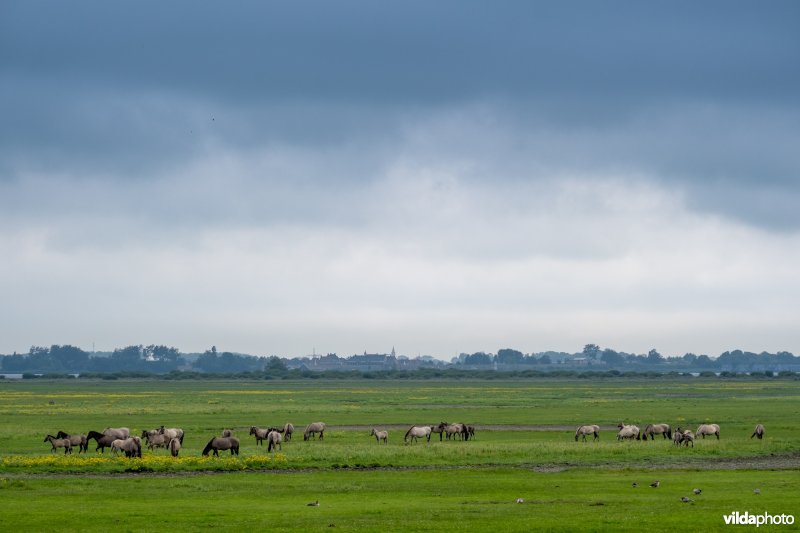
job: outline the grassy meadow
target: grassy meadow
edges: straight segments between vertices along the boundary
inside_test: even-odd
[[[164,514],[181,516],[181,529],[239,529],[253,526],[312,529],[317,528],[429,530],[431,521],[457,516],[472,528],[523,531],[533,529],[630,529],[705,522],[707,528],[723,528],[722,514],[738,511],[800,514],[800,446],[795,422],[800,414],[800,389],[795,381],[762,379],[738,380],[667,378],[663,379],[432,381],[335,380],[179,382],[151,380],[83,381],[0,381],[0,528],[46,529],[47,523],[86,530],[170,527]],[[184,449],[177,460],[161,449],[136,459],[95,454],[93,440],[88,454],[51,454],[43,436],[62,430],[78,434],[111,426],[126,426],[136,433],[163,425],[185,429]],[[621,420],[641,426],[658,421],[695,429],[702,422],[718,422],[723,438],[699,440],[694,448],[676,448],[668,440],[616,442],[614,425]],[[443,420],[477,425],[475,441],[403,444],[404,431],[412,424],[435,424]],[[282,425],[288,420],[296,426],[298,434],[277,453],[269,454],[247,433],[250,426]],[[240,456],[200,457],[205,442],[226,428],[232,429],[242,442]],[[329,424],[324,441],[302,441],[302,426],[318,419]],[[574,442],[575,426],[594,423],[602,426],[600,442]],[[368,433],[371,427],[390,429],[389,445],[379,445]],[[749,439],[757,422],[766,425],[765,440]],[[700,496],[690,494],[695,485],[704,489]],[[648,487],[655,478],[662,482],[658,489]],[[682,503],[681,496],[690,496],[694,502]],[[319,508],[304,505],[320,499]]]

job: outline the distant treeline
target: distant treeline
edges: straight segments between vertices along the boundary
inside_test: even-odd
[[[481,352],[462,354],[448,363],[426,357],[412,359],[392,354],[369,354],[339,357],[335,354],[288,359],[275,356],[255,356],[225,352],[220,353],[213,347],[201,354],[183,354],[177,348],[161,345],[131,346],[104,353],[90,353],[71,345],[54,345],[50,347],[31,347],[28,353],[0,356],[0,372],[33,375],[64,375],[133,377],[159,375],[169,379],[187,379],[233,375],[258,379],[319,377],[365,377],[369,379],[393,378],[470,377],[491,376],[496,373],[522,377],[542,375],[579,377],[584,374],[613,376],[677,373],[711,374],[730,373],[753,373],[768,376],[800,372],[800,358],[788,352],[758,354],[739,350],[725,352],[716,358],[688,353],[680,357],[664,357],[654,349],[643,355],[623,353],[589,343],[579,353],[547,352],[529,355],[506,347],[495,354]]]

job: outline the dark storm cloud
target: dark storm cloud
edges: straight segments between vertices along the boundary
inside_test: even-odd
[[[375,181],[383,169],[377,155],[407,149],[407,132],[455,110],[486,107],[490,124],[481,138],[482,117],[467,119],[463,142],[476,151],[453,145],[451,158],[483,159],[492,180],[539,179],[548,174],[639,173],[686,191],[688,205],[770,227],[798,228],[791,209],[798,195],[800,163],[789,139],[796,138],[800,79],[800,6],[793,2],[678,2],[656,7],[635,2],[507,3],[461,2],[319,2],[238,2],[199,7],[195,2],[78,3],[5,2],[0,9],[0,110],[0,175],[7,180],[30,173],[55,179],[88,175],[116,179],[152,180],[178,170],[213,150],[247,151],[278,147],[321,152],[315,156],[324,161],[327,151],[361,146],[368,163],[334,161],[314,178],[354,187]],[[430,147],[447,151],[447,140],[435,139]],[[497,146],[496,134],[511,146]]]
[[[622,102],[691,96],[754,99],[796,98],[799,75],[796,68],[800,6],[790,2],[773,2],[765,6],[741,2],[672,3],[658,8],[635,2],[567,3],[551,6],[528,2],[406,2],[394,5],[375,2],[319,2],[234,2],[199,9],[195,2],[137,2],[122,6],[105,2],[59,3],[5,3],[2,44],[4,70],[116,85],[156,87],[209,95],[226,100],[301,99],[440,102],[498,93],[523,97],[549,95]]]

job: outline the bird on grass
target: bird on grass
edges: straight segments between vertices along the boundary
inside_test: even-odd
[[[633,488],[637,488],[638,486],[637,482],[633,482],[632,485]]]
[[[316,501],[308,503],[307,506],[315,506],[315,507],[320,505],[319,502],[319,500],[316,500]]]
[[[658,488],[660,485],[660,481],[657,480],[650,484],[651,489],[652,488]]]
[[[522,498],[517,498],[515,502],[519,504],[524,503],[524,499]]]
[[[754,490],[754,494],[758,495],[762,493],[761,492],[759,488],[757,488]]]
[[[697,495],[701,494],[702,490],[703,489],[696,488],[692,490],[695,495]]]
[[[685,503],[690,503],[695,501],[685,496],[684,495],[681,499],[681,501]]]

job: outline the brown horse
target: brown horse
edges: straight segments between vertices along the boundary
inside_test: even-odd
[[[322,440],[324,437],[324,432],[326,428],[326,424],[322,422],[316,422],[308,425],[304,432],[304,441],[308,440],[312,437],[316,438],[316,433],[319,433],[319,440]]]
[[[179,438],[173,438],[169,441],[168,448],[170,452],[173,457],[178,457],[179,452],[182,446]]]
[[[289,422],[287,422],[284,427],[283,430],[284,435],[285,439],[287,442],[291,440],[294,430],[294,425]]]
[[[104,454],[104,449],[111,446],[112,442],[118,438],[118,437],[111,435],[106,435],[102,433],[95,431],[89,431],[87,435],[87,444],[88,440],[95,439],[97,444],[96,448],[96,452],[99,451]]]
[[[255,426],[251,426],[249,434],[255,436],[257,446],[258,445],[262,445],[263,441],[267,439],[269,433],[272,428],[266,428],[268,429],[260,428]]]
[[[88,451],[88,440],[86,435],[69,435],[63,431],[59,431],[56,436],[56,438],[61,439],[66,438],[70,440],[72,447],[79,447],[79,453],[86,452]]]
[[[213,449],[213,456],[219,456],[218,451],[223,450],[230,450],[231,455],[239,455],[239,445],[240,447],[239,439],[235,437],[213,437],[208,443],[202,451],[202,455],[207,456]]]
[[[56,452],[58,448],[62,447],[65,449],[64,454],[72,453],[72,445],[69,439],[65,438],[60,439],[55,437],[51,435],[47,435],[42,442],[50,442],[52,447],[50,452]]]
[[[650,440],[654,440],[655,434],[661,434],[664,439],[672,439],[672,433],[670,425],[665,423],[659,424],[648,424],[643,433],[645,441],[649,435]]]
[[[267,437],[268,445],[268,453],[274,450],[276,446],[282,450],[282,446],[281,445],[282,441],[282,437],[281,433],[275,430],[269,432]]]

